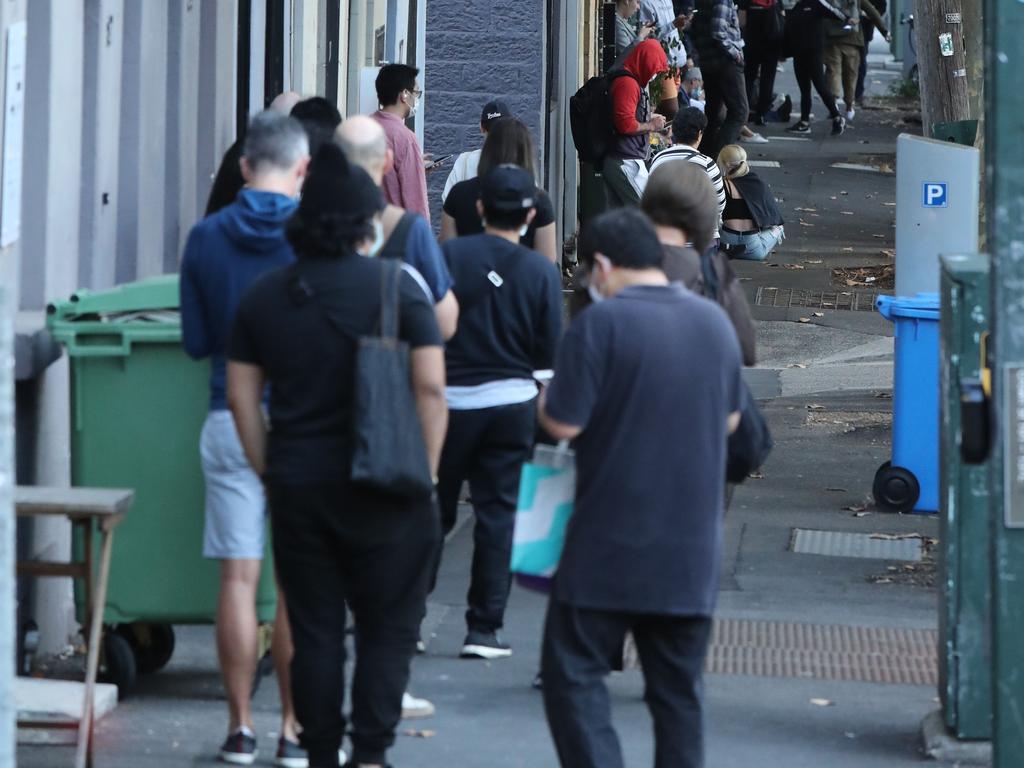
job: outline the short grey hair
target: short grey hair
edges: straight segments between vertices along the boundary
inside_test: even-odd
[[[339,125],[335,133],[335,140],[342,150],[349,162],[370,172],[383,170],[388,147],[386,135],[380,125],[374,119],[364,116],[354,116]]]
[[[309,153],[309,141],[305,130],[298,120],[272,109],[267,109],[254,116],[250,121],[244,141],[243,153],[252,171],[257,173],[266,170],[287,170],[293,167],[301,158]]]

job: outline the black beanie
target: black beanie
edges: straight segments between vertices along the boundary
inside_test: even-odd
[[[385,205],[380,190],[364,169],[349,163],[342,150],[332,142],[328,142],[320,147],[310,164],[309,173],[303,185],[298,214],[305,219],[312,219],[324,215],[334,214],[353,221],[368,220],[381,211]]]

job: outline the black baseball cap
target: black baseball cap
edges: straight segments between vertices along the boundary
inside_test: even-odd
[[[486,210],[513,211],[529,209],[535,206],[536,189],[534,180],[528,172],[518,166],[510,164],[503,164],[489,171],[483,178],[481,184],[481,199]]]
[[[511,111],[506,103],[500,100],[491,100],[483,107],[481,115],[481,125],[488,127],[494,122],[500,119],[511,117],[513,116]]]

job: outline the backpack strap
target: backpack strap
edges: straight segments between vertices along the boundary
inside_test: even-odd
[[[399,220],[385,244],[378,254],[378,258],[403,260],[405,255],[407,243],[412,228],[418,214],[406,211]]]

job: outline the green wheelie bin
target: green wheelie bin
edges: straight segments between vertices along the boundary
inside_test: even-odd
[[[48,306],[48,328],[68,352],[70,367],[72,484],[76,486],[133,488],[136,494],[134,506],[115,536],[104,622],[107,628],[103,645],[106,679],[119,685],[123,696],[132,687],[138,673],[156,672],[170,660],[174,647],[173,624],[205,624],[214,622],[219,589],[219,563],[202,558],[204,515],[204,483],[199,454],[199,436],[207,413],[209,394],[209,363],[190,360],[181,346],[178,275],[167,275],[97,292],[79,291],[68,300]],[[265,554],[257,601],[259,621],[272,622],[276,599],[269,545]],[[75,599],[79,621],[85,620],[85,595],[76,588]],[[80,550],[84,542],[76,539],[72,545]]]

